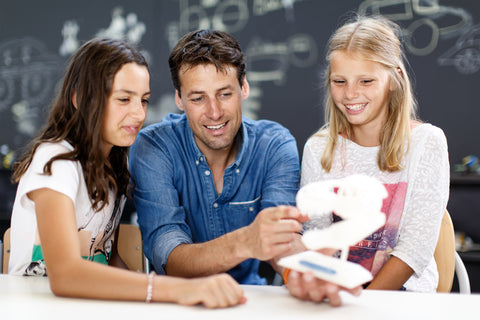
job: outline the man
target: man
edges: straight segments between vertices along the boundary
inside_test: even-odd
[[[169,62],[172,80],[175,88],[175,102],[183,114],[170,114],[160,123],[152,125],[142,130],[130,152],[130,168],[135,184],[134,199],[144,240],[144,251],[158,273],[188,277],[203,276],[228,271],[240,284],[265,284],[266,280],[257,275],[259,260],[268,261],[280,272],[273,260],[295,249],[303,223],[309,219],[294,208],[299,176],[299,159],[295,140],[286,128],[272,121],[254,121],[242,116],[242,104],[249,94],[249,86],[245,73],[245,59],[238,43],[231,35],[218,31],[203,30],[185,35],[170,53]]]
[[[184,115],[170,114],[160,123],[147,127],[140,132],[130,152],[130,169],[135,183],[134,198],[144,242],[144,251],[158,273],[187,277],[195,277],[227,272],[242,284],[266,284],[265,280],[258,275],[259,260],[269,261],[277,272],[284,273],[275,263],[280,257],[305,250],[300,240],[301,224],[309,219],[294,207],[299,177],[299,159],[295,140],[286,128],[271,121],[253,121],[241,115],[242,102],[248,97],[249,87],[245,74],[244,56],[237,41],[229,34],[217,31],[203,30],[189,33],[181,38],[170,54],[169,62],[177,105]],[[341,304],[339,290],[346,290],[355,295],[359,294],[361,287],[349,290],[313,277],[311,273],[300,273],[287,270],[288,288],[293,295],[301,299],[317,301],[328,299],[330,304],[336,306]]]

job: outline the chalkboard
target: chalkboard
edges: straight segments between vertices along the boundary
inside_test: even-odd
[[[477,105],[480,86],[480,2],[473,0],[366,0],[360,1],[272,0],[182,0],[92,1],[15,0],[0,3],[0,157],[3,167],[8,169],[17,152],[33,137],[44,121],[57,84],[72,53],[84,41],[96,36],[123,37],[140,46],[150,62],[152,77],[151,87],[153,92],[146,123],[158,122],[168,112],[177,112],[167,62],[167,58],[171,48],[184,33],[199,28],[221,29],[232,33],[239,41],[247,56],[247,76],[251,89],[250,97],[244,107],[244,114],[256,119],[265,118],[277,121],[289,128],[297,140],[300,156],[306,139],[323,124],[321,75],[324,67],[325,46],[331,33],[355,12],[382,14],[399,23],[404,31],[405,46],[415,84],[421,118],[443,129],[448,139],[451,164],[459,163],[466,154],[480,154],[480,109]]]

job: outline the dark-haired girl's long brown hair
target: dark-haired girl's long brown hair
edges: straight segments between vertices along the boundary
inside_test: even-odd
[[[114,76],[125,63],[135,63],[148,68],[147,62],[140,52],[123,41],[107,39],[92,39],[81,46],[71,59],[66,72],[61,89],[54,102],[46,124],[37,138],[32,141],[26,152],[19,161],[14,164],[13,182],[18,182],[29,167],[39,145],[46,142],[59,142],[66,139],[73,147],[73,151],[61,154],[51,158],[45,165],[43,169],[45,174],[51,174],[52,163],[57,160],[79,161],[82,167],[88,192],[91,196],[92,207],[96,210],[101,210],[108,202],[109,191],[113,190],[117,198],[121,195],[129,195],[131,188],[131,178],[127,163],[128,148],[114,146],[107,159],[103,154],[101,146],[102,138],[101,131],[103,119],[108,98],[111,92]]]

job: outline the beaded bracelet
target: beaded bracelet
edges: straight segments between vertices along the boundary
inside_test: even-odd
[[[153,271],[149,274],[148,279],[147,294],[145,302],[148,303],[149,303],[152,301],[153,293],[153,279],[155,274]]]

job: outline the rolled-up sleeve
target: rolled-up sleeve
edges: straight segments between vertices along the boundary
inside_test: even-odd
[[[193,242],[190,229],[186,222],[184,209],[180,206],[178,193],[173,184],[175,165],[162,137],[151,130],[144,130],[138,136],[130,150],[129,163],[130,170],[135,184],[134,195],[134,201],[138,217],[138,221],[142,234],[143,239],[144,253],[153,265],[157,273],[165,275],[165,266],[172,250],[180,244]]]

